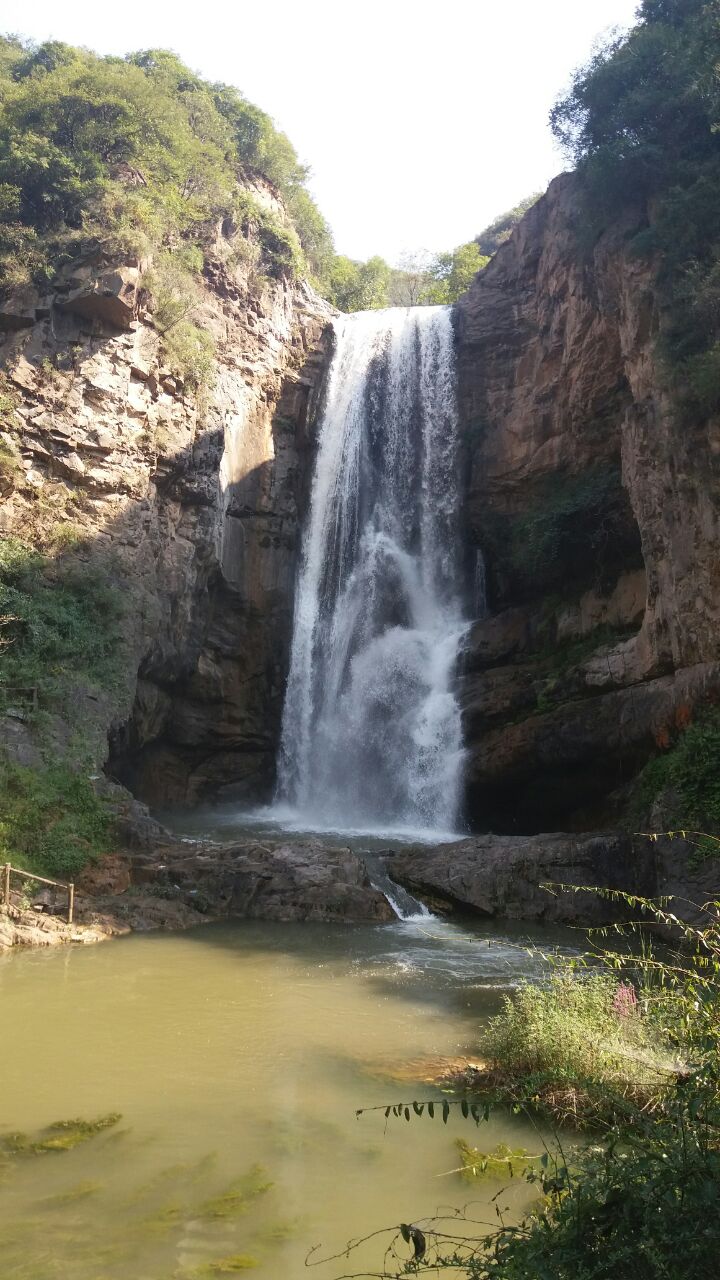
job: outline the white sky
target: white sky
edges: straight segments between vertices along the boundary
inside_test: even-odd
[[[116,55],[147,47],[171,47],[193,69],[209,79],[232,83],[276,119],[312,171],[311,187],[333,230],[339,251],[360,259],[378,253],[394,262],[403,251],[450,249],[472,237],[495,216],[546,184],[564,166],[547,126],[548,110],[576,67],[586,60],[598,35],[631,25],[638,0],[366,0],[361,4],[327,0],[241,0],[227,6],[211,0],[189,5],[133,0],[115,4],[102,0],[34,0],[21,6],[16,0],[3,6],[2,29],[40,40],[54,38]]]

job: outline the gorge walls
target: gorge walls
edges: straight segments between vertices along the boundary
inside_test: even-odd
[[[454,308],[463,487],[460,540],[468,587],[485,577],[488,609],[477,600],[459,675],[466,753],[465,813],[474,828],[517,834],[628,823],[635,776],[720,690],[718,625],[720,606],[718,467],[720,423],[683,420],[656,354],[664,319],[655,263],[634,252],[632,239],[653,213],[638,207],[591,239],[574,175],[558,177]],[[0,533],[41,546],[54,566],[81,565],[114,582],[124,597],[124,676],[110,687],[77,680],[72,692],[75,726],[52,706],[43,715],[44,752],[61,757],[78,737],[86,754],[156,807],[194,804],[216,794],[254,802],[271,794],[288,666],[299,539],[315,458],[314,424],[332,347],[331,309],[305,284],[281,275],[258,277],[234,245],[235,229],[223,222],[206,251],[196,320],[216,345],[214,392],[199,398],[165,364],[142,263],[108,258],[98,247],[62,269],[46,290],[16,289],[0,301],[1,435],[6,460],[0,467]],[[20,707],[0,717],[0,743],[19,763],[34,763],[39,742]]]
[[[215,385],[205,403],[165,367],[140,263],[105,259],[99,249],[62,270],[44,296],[30,289],[7,296],[0,313],[0,361],[3,371],[3,443],[13,459],[12,472],[3,476],[2,535],[27,539],[46,550],[51,564],[82,565],[112,581],[123,596],[124,678],[111,690],[78,683],[71,698],[87,757],[109,762],[110,773],[159,806],[192,803],[227,784],[259,796],[271,786],[289,644],[298,517],[306,483],[307,422],[326,359],[330,309],[304,282],[259,277],[231,253],[233,228],[218,226],[216,243],[207,252],[195,322],[215,339]],[[19,711],[2,717],[2,744],[19,763],[32,763],[37,755],[36,739]],[[53,707],[46,718],[45,743],[61,754],[76,731]]]
[[[468,748],[467,795],[469,816],[478,826],[519,832],[599,824],[621,818],[631,778],[718,687],[720,576],[718,556],[720,422],[683,423],[656,354],[664,314],[655,281],[658,265],[634,253],[631,239],[653,213],[638,207],[590,242],[577,178],[565,174],[556,179],[457,305],[460,405],[465,440],[469,574],[478,548],[483,550],[491,617],[473,626],[461,686]]]

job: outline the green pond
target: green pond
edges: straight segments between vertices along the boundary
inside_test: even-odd
[[[447,1126],[423,1116],[409,1124],[377,1112],[355,1118],[356,1108],[434,1096],[431,1087],[393,1080],[393,1072],[420,1059],[475,1052],[481,1023],[520,976],[538,971],[541,959],[527,950],[528,932],[476,931],[431,919],[378,926],[223,924],[176,935],[140,934],[98,946],[12,955],[0,961],[1,1077],[0,1106],[0,1273],[4,1280],[179,1280],[247,1271],[261,1280],[327,1279],[380,1266],[385,1241],[374,1239],[352,1256],[305,1269],[309,1249],[321,1245],[315,1258],[340,1252],[351,1237],[469,1205],[472,1218],[494,1221],[496,1203],[516,1217],[528,1202],[529,1188],[522,1180],[464,1182],[456,1172],[460,1136],[489,1150],[499,1142],[535,1151],[539,1137],[522,1118],[497,1112],[477,1130],[453,1110]],[[96,1133],[47,1127],[60,1120],[94,1120],[110,1113],[122,1117]],[[566,946],[567,939],[534,932],[539,947]]]

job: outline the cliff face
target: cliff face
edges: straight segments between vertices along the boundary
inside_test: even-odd
[[[467,813],[474,827],[509,832],[592,827],[626,815],[629,786],[643,763],[691,720],[698,706],[720,695],[719,422],[687,425],[677,411],[655,352],[663,321],[654,264],[634,254],[629,240],[649,215],[638,208],[586,246],[576,178],[558,178],[456,306],[465,481],[466,551],[476,610],[459,677],[467,746]],[[298,541],[312,462],[311,427],[330,350],[330,310],[305,284],[258,278],[227,251],[232,228],[218,227],[215,248],[206,254],[198,323],[213,337],[217,354],[215,390],[203,406],[163,364],[139,263],[111,261],[98,252],[65,268],[45,294],[20,289],[0,302],[1,441],[18,461],[15,475],[0,469],[0,532],[52,547],[55,558],[97,566],[120,584],[126,599],[126,680],[101,693],[78,682],[74,707],[88,753],[157,807],[192,804],[217,793],[252,800],[267,796],[272,781],[289,647]],[[17,712],[0,717],[0,743],[20,762],[33,762],[39,749],[32,729]],[[52,751],[62,753],[74,729],[51,713],[43,731]]]
[[[474,623],[465,657],[462,690],[468,745],[468,810],[476,825],[513,831],[607,822],[622,813],[626,785],[649,755],[692,716],[695,706],[718,690],[720,588],[718,474],[720,422],[687,425],[673,401],[655,351],[664,316],[655,283],[657,265],[632,253],[631,237],[653,214],[637,208],[586,247],[577,179],[565,174],[554,181],[457,306],[460,395],[466,460],[468,543],[472,556],[482,549],[490,615]]]
[[[53,530],[73,529],[73,546],[58,538],[54,555],[103,565],[124,592],[127,681],[105,697],[78,686],[76,703],[88,748],[100,761],[109,754],[109,771],[157,806],[191,803],[228,785],[254,798],[266,793],[272,778],[289,641],[299,513],[307,487],[308,422],[327,356],[331,310],[304,283],[252,278],[242,263],[230,270],[224,230],[218,227],[216,249],[206,255],[197,323],[214,337],[217,360],[215,387],[204,406],[162,364],[158,334],[152,326],[139,263],[108,262],[98,252],[65,268],[44,297],[31,290],[15,292],[0,309],[0,361],[12,410],[3,423],[3,440],[19,457],[19,471],[4,494],[0,532],[52,544]],[[16,714],[1,719],[3,743],[19,761],[33,761],[33,738]],[[59,744],[70,730],[52,716],[49,737]]]

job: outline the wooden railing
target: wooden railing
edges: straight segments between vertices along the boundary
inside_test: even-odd
[[[71,882],[61,882],[41,877],[20,869],[12,867],[10,863],[5,863],[3,868],[2,885],[2,905],[10,906],[10,889],[11,875],[15,874],[25,880],[30,880],[66,890],[68,896],[67,915],[67,924],[73,924],[75,889],[75,885]]]

